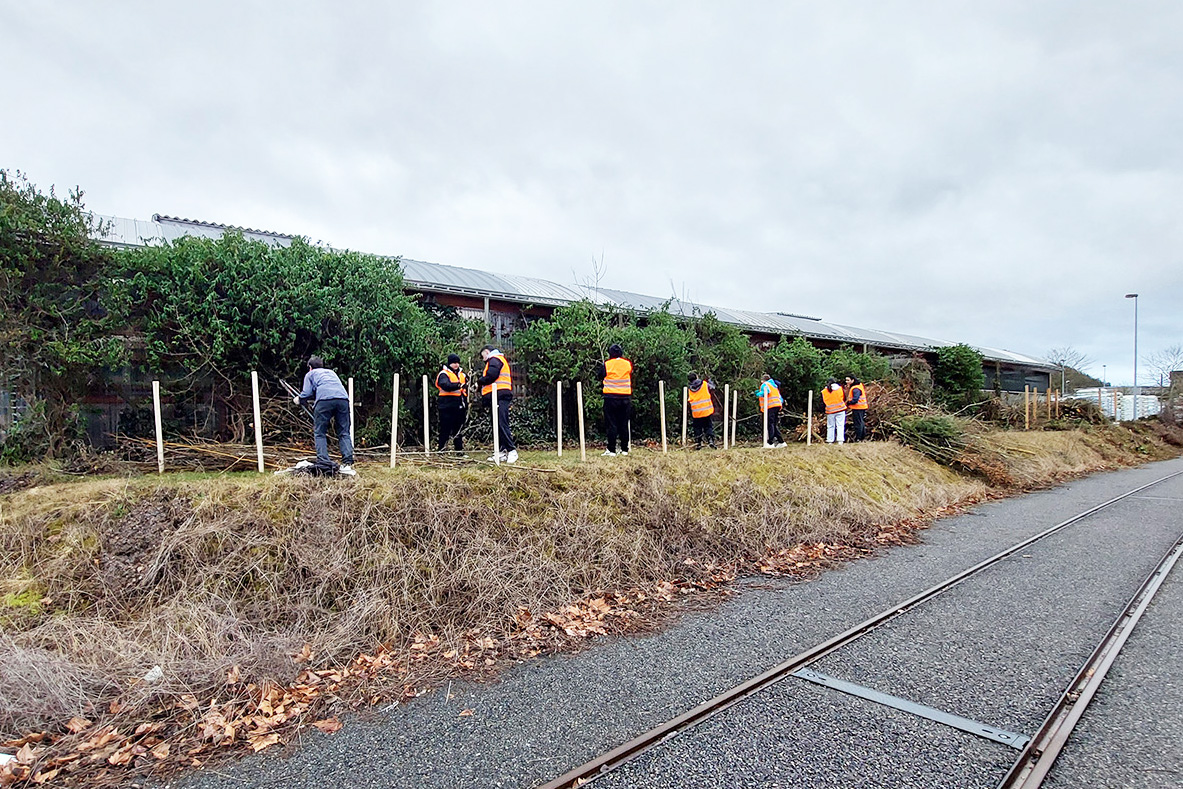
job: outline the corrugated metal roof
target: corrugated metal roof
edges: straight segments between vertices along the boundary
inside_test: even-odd
[[[569,287],[544,279],[503,274],[401,258],[400,263],[407,283],[417,289],[493,298],[525,304],[561,306],[584,298],[619,309],[646,312],[668,307],[672,314],[688,317],[712,313],[721,321],[748,330],[772,334],[801,335],[809,338],[905,351],[922,351],[956,344],[951,342],[906,334],[848,326],[785,312],[766,313],[699,304],[608,288]],[[218,239],[228,230],[238,231],[246,238],[286,247],[296,236],[274,232],[154,214],[151,221],[94,215],[110,227],[99,241],[118,246],[140,246],[165,241],[172,242],[187,235]],[[1055,370],[1055,366],[1032,357],[1001,349],[977,348],[987,360],[1023,365],[1044,370]]]

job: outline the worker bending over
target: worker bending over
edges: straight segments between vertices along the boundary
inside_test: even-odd
[[[330,422],[335,423],[342,463],[337,472],[350,476],[357,475],[352,466],[354,462],[354,450],[350,434],[351,424],[350,406],[348,394],[339,377],[335,372],[324,367],[324,360],[315,354],[308,359],[308,371],[304,378],[302,391],[293,397],[293,402],[298,406],[313,400],[314,442],[319,466],[330,467],[334,465],[329,456],[327,435]]]
[[[822,395],[827,421],[827,432],[826,443],[844,443],[844,437],[846,414],[845,395],[841,386],[835,379],[831,378],[823,390]]]
[[[439,436],[437,452],[443,452],[449,439],[453,439],[453,449],[457,452],[463,452],[463,441],[461,433],[468,405],[468,392],[466,375],[462,369],[460,357],[455,354],[450,354],[445,365],[437,375],[435,383],[438,391]]]
[[[711,449],[716,448],[712,416],[715,409],[712,401],[711,392],[715,387],[710,382],[700,379],[696,372],[689,372],[688,377],[688,402],[694,427],[696,443],[695,450],[701,450],[705,436]]]
[[[480,352],[485,365],[482,375],[478,379],[478,383],[481,387],[482,403],[491,409],[493,390],[497,389],[498,425],[500,462],[514,463],[519,459],[512,436],[509,419],[511,402],[513,397],[510,365],[504,355],[494,345],[487,345]],[[488,460],[493,462],[499,459],[492,455]]]
[[[603,383],[603,410],[607,441],[605,456],[613,456],[617,454],[617,441],[619,436],[620,448],[619,455],[628,455],[630,446],[630,421],[632,413],[632,387],[631,380],[633,368],[632,362],[622,356],[622,350],[620,344],[612,344],[608,350],[608,360],[599,365],[598,373]]]
[[[778,382],[767,374],[763,374],[761,387],[756,392],[760,411],[763,415],[767,425],[766,442],[764,446],[768,448],[786,446],[782,438],[778,425],[782,404],[782,400]]]

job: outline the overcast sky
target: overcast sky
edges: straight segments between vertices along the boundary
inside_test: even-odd
[[[0,167],[22,170],[43,188],[82,185],[95,212],[144,219],[159,213],[298,234],[337,246],[576,284],[603,258],[604,286],[746,309],[803,313],[831,321],[1043,356],[1052,347],[1071,346],[1091,356],[1116,384],[1132,382],[1134,310],[1123,294],[1138,292],[1140,357],[1183,342],[1183,3],[1011,0],[916,2],[564,2],[109,3],[0,0],[0,68],[3,72]]]

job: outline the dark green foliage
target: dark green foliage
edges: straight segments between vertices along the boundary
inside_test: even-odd
[[[827,354],[826,366],[828,375],[841,382],[848,376],[856,377],[865,382],[885,379],[891,374],[891,364],[888,358],[880,354],[859,352],[845,345]]]
[[[908,362],[896,371],[895,377],[906,398],[914,403],[923,404],[928,404],[932,403],[934,385],[932,368],[922,354],[916,353]]]
[[[966,441],[965,432],[962,426],[954,417],[946,415],[904,415],[892,426],[894,436],[903,443],[945,465],[949,465],[964,446]]]
[[[104,303],[101,274],[109,258],[89,236],[96,227],[83,206],[81,191],[74,190],[63,200],[53,193],[43,194],[21,174],[0,170],[0,369],[4,372],[0,383],[34,406],[28,425],[13,427],[13,445],[3,448],[7,459],[31,459],[38,455],[54,455],[64,450],[75,430],[76,403],[105,365],[117,364],[123,356],[123,343],[109,332],[110,320]],[[45,440],[29,441],[31,434],[38,434]]]
[[[936,393],[939,398],[948,403],[967,402],[974,398],[984,386],[983,357],[977,350],[965,344],[959,344],[936,348],[937,360],[933,376]]]
[[[367,390],[386,385],[395,370],[417,371],[435,366],[431,340],[438,334],[437,324],[402,290],[402,275],[395,261],[356,253],[325,250],[297,239],[289,247],[276,247],[229,232],[219,240],[185,237],[173,244],[122,251],[117,258],[117,285],[113,287],[114,301],[145,338],[148,364],[158,369],[182,366],[190,373],[268,370],[295,377],[305,373],[304,360],[314,352],[343,377],[352,376]]]
[[[808,392],[812,390],[818,398],[827,378],[827,367],[825,354],[802,337],[795,337],[791,340],[783,338],[772,348],[764,353],[763,358],[766,372],[780,382],[780,392],[785,401],[785,411],[792,410],[804,413],[806,409]]]
[[[171,388],[184,399],[189,381],[212,380],[214,408],[249,395],[249,371],[258,370],[263,378],[284,377],[298,386],[306,370],[305,360],[315,352],[344,379],[354,377],[359,403],[359,423],[385,405],[385,419],[389,419],[389,392],[392,373],[401,372],[412,396],[403,404],[409,418],[421,413],[421,389],[415,386],[422,372],[437,370],[443,356],[473,333],[470,324],[447,310],[424,311],[405,291],[397,261],[358,253],[327,250],[297,239],[288,247],[276,247],[231,232],[217,240],[187,236],[172,244],[124,250],[115,257],[111,303],[143,339],[147,368],[181,377]],[[372,442],[384,432],[358,425],[358,433]]]
[[[529,433],[550,436],[554,428],[533,423],[545,420],[553,427],[554,413],[555,381],[564,381],[564,419],[574,434],[576,414],[575,381],[582,382],[588,435],[600,435],[602,406],[601,380],[596,373],[609,345],[618,342],[633,365],[634,435],[650,437],[660,435],[658,396],[660,379],[666,382],[667,419],[672,431],[675,415],[680,414],[681,388],[691,367],[692,349],[700,348],[697,337],[668,312],[660,311],[639,317],[629,314],[608,314],[585,300],[556,309],[550,318],[534,321],[514,335],[515,361],[528,372],[529,394],[547,404],[545,408],[514,405],[520,415],[514,418]],[[720,354],[725,358],[735,355],[733,349]]]

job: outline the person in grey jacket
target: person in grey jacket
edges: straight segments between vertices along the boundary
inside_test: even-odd
[[[350,430],[351,426],[348,394],[337,374],[326,368],[321,357],[314,355],[307,360],[309,369],[304,378],[302,391],[292,399],[298,406],[313,400],[314,440],[318,461],[325,465],[330,465],[327,434],[330,421],[335,423],[342,463],[339,473],[351,476],[357,475],[352,466],[354,462],[354,453]]]

